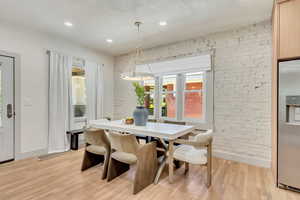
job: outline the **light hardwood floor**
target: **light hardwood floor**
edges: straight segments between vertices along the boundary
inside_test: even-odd
[[[68,152],[56,157],[41,161],[37,160],[36,158],[17,161],[0,165],[0,200],[92,200],[97,199],[106,200],[163,200],[167,199],[176,200],[246,200],[258,200],[262,199],[271,200],[300,200],[300,194],[275,188],[272,179],[271,170],[247,165],[235,162],[214,158],[213,161],[213,179],[211,188],[207,189],[205,185],[206,181],[206,167],[191,166],[188,174],[184,176],[184,168],[174,171],[174,184],[169,184],[166,176],[164,176],[158,185],[151,185],[136,195],[132,195],[132,170],[108,183],[101,179],[102,170],[102,166],[97,166],[84,172],[80,172],[81,163],[83,156],[83,151],[73,152]]]

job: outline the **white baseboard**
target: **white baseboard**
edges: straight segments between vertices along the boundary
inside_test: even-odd
[[[238,162],[245,163],[251,165],[267,168],[270,168],[271,166],[271,160],[267,160],[251,157],[243,155],[241,155],[233,153],[218,151],[213,151],[213,155],[216,157],[222,158],[226,160],[230,160]]]
[[[270,168],[271,166],[271,160],[265,160],[257,158],[247,156],[243,155],[236,154],[228,152],[217,151],[213,151],[213,155],[216,157],[218,157],[226,160],[230,160],[238,162],[247,163],[245,164],[253,165],[266,168]],[[23,153],[16,155],[16,156],[15,160],[19,160],[32,157],[36,157],[48,154],[48,153],[47,149],[41,149],[35,151]],[[83,144],[85,142],[81,140],[80,139],[79,144]]]
[[[48,150],[46,149],[41,149],[39,150],[38,150],[30,152],[20,153],[15,156],[15,160],[19,160],[33,157],[37,157],[39,156],[48,154]]]

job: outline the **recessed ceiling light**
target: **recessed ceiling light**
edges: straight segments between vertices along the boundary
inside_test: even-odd
[[[114,41],[111,39],[106,39],[106,42],[111,43]]]
[[[160,21],[159,24],[161,26],[166,26],[167,24],[167,22],[165,21]]]
[[[65,23],[64,21],[64,25],[68,27],[72,27],[74,25],[70,22],[66,21]]]

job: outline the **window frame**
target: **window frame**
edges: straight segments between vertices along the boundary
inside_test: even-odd
[[[76,125],[82,123],[86,123],[87,121],[87,116],[77,117],[75,117],[75,114],[73,106],[73,88],[72,77],[73,79],[72,72],[73,68],[76,67],[81,69],[85,71],[86,74],[85,64],[81,65],[79,64],[74,62],[74,60],[73,59],[73,63],[71,67],[70,74],[71,72],[70,89],[69,87],[70,95],[70,109],[69,107],[70,113],[70,128],[71,130],[76,129],[78,129]],[[87,106],[86,104],[86,108],[87,110]]]
[[[196,123],[205,123],[206,121],[206,109],[207,105],[206,105],[207,87],[207,75],[205,71],[193,71],[189,72],[181,73],[183,74],[182,81],[183,86],[182,95],[182,120],[187,122]],[[184,117],[185,107],[185,94],[187,93],[191,93],[193,92],[201,92],[202,94],[202,118],[192,118]],[[186,74],[189,73],[202,73],[203,75],[203,88],[199,90],[186,90]]]
[[[182,72],[166,73],[157,75],[155,76],[154,99],[154,115],[149,115],[149,119],[165,120],[174,121],[182,121],[190,123],[198,123],[200,124],[207,123],[207,86],[208,88],[207,72],[199,70],[188,70],[190,71]],[[202,92],[202,118],[190,118],[184,117],[185,103],[185,94],[192,92]],[[162,106],[163,94],[173,94],[176,96],[175,105],[175,109],[176,109],[174,118],[162,116]],[[203,88],[200,90],[186,90],[186,73],[203,73]],[[176,76],[176,90],[174,91],[163,92],[163,76],[174,75]],[[143,86],[146,85],[142,81]]]
[[[165,73],[167,74],[163,74],[159,76],[158,75],[159,81],[159,91],[158,98],[159,105],[158,107],[159,111],[158,120],[179,121],[178,120],[178,106],[179,108],[178,99],[178,87],[180,84],[178,76],[178,73]],[[175,118],[167,117],[162,116],[162,108],[163,94],[175,94],[176,99],[175,100],[175,107],[176,111],[175,112]],[[176,89],[175,91],[163,92],[163,78],[164,76],[168,76],[171,75],[175,75],[176,77]]]
[[[149,115],[148,118],[151,119],[156,119],[157,117],[157,93],[158,77],[154,77],[154,94],[153,103],[154,107],[153,111],[153,115]],[[141,84],[143,86],[145,86],[145,81],[142,81]],[[151,92],[147,92],[147,94],[151,94]]]

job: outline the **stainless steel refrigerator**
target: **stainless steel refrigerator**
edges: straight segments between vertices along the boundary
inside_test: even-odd
[[[295,60],[291,61],[279,62],[278,73],[278,141],[278,182],[279,186],[284,188],[296,190],[300,191],[300,60]]]

